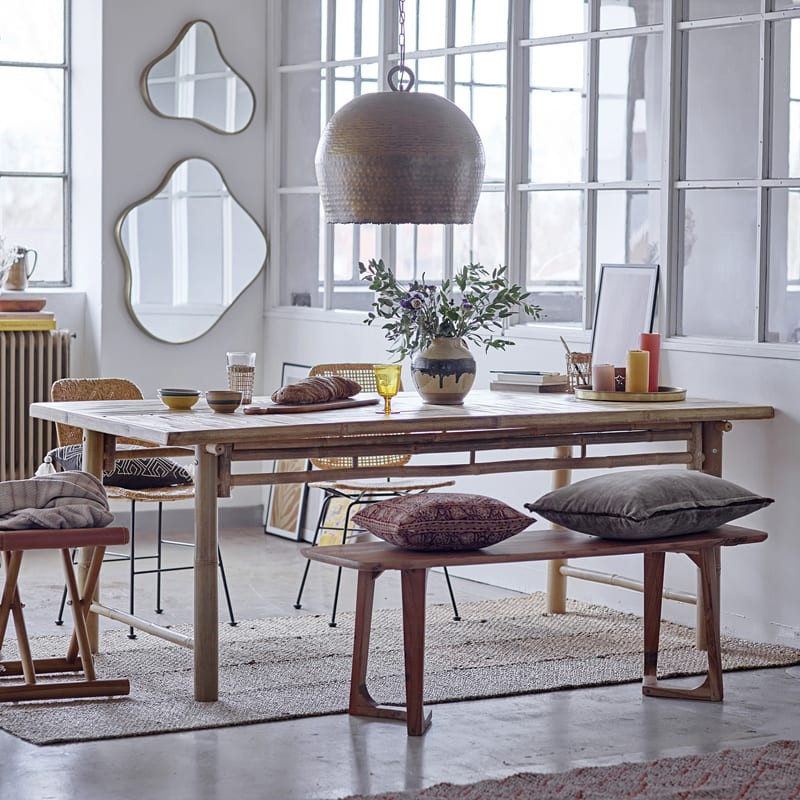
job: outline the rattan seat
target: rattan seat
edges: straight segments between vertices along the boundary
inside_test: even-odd
[[[130,583],[129,610],[131,615],[135,614],[135,580],[137,575],[156,574],[156,613],[162,613],[161,594],[161,575],[165,572],[181,571],[193,569],[192,565],[164,567],[162,557],[162,545],[166,544],[192,548],[193,543],[163,538],[162,525],[163,502],[193,500],[195,493],[195,484],[132,489],[116,486],[105,486],[108,498],[129,501],[131,514],[129,553],[108,553],[107,561],[130,561]],[[51,388],[51,400],[59,402],[66,401],[137,400],[144,398],[141,389],[130,380],[118,378],[91,378],[73,379],[69,378],[56,381]],[[136,504],[142,502],[157,503],[156,554],[136,555]],[[83,434],[80,428],[56,422],[58,446],[81,443]],[[231,626],[236,625],[220,547],[218,547],[218,562]],[[153,444],[138,439],[119,437],[116,445],[132,445],[148,448]],[[155,560],[155,569],[136,569],[136,561]],[[66,593],[65,586],[56,624],[62,625]],[[129,630],[129,638],[137,638],[132,626]]]
[[[453,486],[455,482],[449,479],[352,479],[311,483],[309,487],[321,489],[324,494],[311,546],[317,546],[321,534],[337,536],[343,545],[360,532],[353,529],[350,523],[351,512],[358,507],[411,493],[422,493],[435,489]],[[376,393],[377,387],[373,364],[351,362],[319,364],[310,369],[309,376],[341,376],[356,382],[362,387],[362,391]],[[358,467],[402,466],[412,458],[407,454],[392,455],[358,456]],[[354,464],[351,457],[316,457],[311,459],[312,465],[320,469],[352,468]],[[342,570],[339,566],[330,623],[331,628],[336,626],[336,615]],[[300,609],[302,596],[311,561],[307,559],[294,608]],[[445,567],[444,573],[456,621],[460,619],[449,575]],[[333,521],[329,518],[335,500],[340,500],[344,507],[337,515],[340,519],[343,510],[343,521]]]

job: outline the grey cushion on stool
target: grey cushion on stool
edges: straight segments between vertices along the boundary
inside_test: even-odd
[[[525,507],[552,522],[569,529],[610,539],[630,539],[659,538],[694,533],[714,528],[767,506],[774,501],[721,478],[692,470],[662,470],[651,469],[612,473],[583,480],[546,494],[533,503],[526,503]]]

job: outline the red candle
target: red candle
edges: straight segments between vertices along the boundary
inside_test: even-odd
[[[659,387],[659,366],[660,344],[660,334],[656,333],[640,333],[639,349],[646,350],[650,353],[649,364],[648,391],[653,392],[657,392]]]

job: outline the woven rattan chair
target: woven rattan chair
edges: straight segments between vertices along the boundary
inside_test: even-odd
[[[161,573],[193,569],[192,565],[164,567],[162,560],[162,544],[193,547],[192,543],[177,541],[163,538],[162,531],[163,502],[194,499],[194,484],[140,489],[130,489],[114,486],[105,486],[109,499],[130,500],[130,536],[129,553],[109,553],[107,560],[129,560],[130,587],[129,609],[132,616],[135,612],[135,579],[137,575],[156,574],[156,613],[162,613],[161,594]],[[57,380],[51,387],[51,400],[58,402],[67,401],[137,400],[144,398],[140,388],[130,380],[115,378],[99,378],[71,379]],[[141,502],[157,503],[157,522],[156,553],[152,555],[136,555],[135,541],[136,529],[135,521],[136,504]],[[82,429],[61,423],[56,423],[58,446],[82,443]],[[220,548],[218,547],[219,566],[231,626],[236,625]],[[116,443],[148,447],[153,444],[135,439],[119,437]],[[136,569],[136,561],[156,560],[156,569]],[[56,624],[62,625],[66,593],[65,587]],[[136,638],[134,628],[129,628],[129,638]]]
[[[351,513],[358,507],[390,498],[412,493],[422,493],[430,490],[454,485],[454,480],[436,480],[414,479],[393,481],[383,480],[353,480],[311,483],[309,487],[321,489],[324,494],[311,546],[317,546],[321,535],[335,536],[343,544],[355,535],[350,526]],[[309,371],[310,376],[338,375],[356,381],[365,392],[378,392],[372,363],[315,364]],[[358,463],[362,467],[401,466],[410,461],[410,455],[359,456]],[[348,457],[311,458],[312,465],[320,469],[353,468],[353,459]],[[342,522],[333,522],[328,518],[334,499],[341,499],[345,505],[344,518]],[[338,568],[330,625],[336,627],[336,615],[342,570]],[[300,609],[302,596],[311,561],[307,559],[294,608]],[[449,575],[445,567],[444,573],[456,621],[460,619]]]

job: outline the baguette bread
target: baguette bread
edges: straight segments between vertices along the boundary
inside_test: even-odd
[[[312,376],[277,390],[271,395],[272,401],[277,404],[289,404],[296,405],[321,403],[349,398],[361,391],[361,386],[356,382],[340,376]]]

